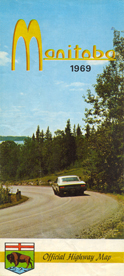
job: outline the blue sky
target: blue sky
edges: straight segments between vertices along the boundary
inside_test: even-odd
[[[112,27],[121,31],[124,29],[124,0],[77,0],[10,0],[0,0],[0,135],[21,135],[32,136],[36,131],[38,124],[45,133],[48,126],[53,135],[57,129],[64,130],[67,120],[70,119],[72,128],[74,124],[79,124],[83,129],[84,125],[83,121],[85,109],[87,106],[82,96],[86,94],[89,88],[93,91],[92,85],[96,83],[97,74],[102,73],[103,69],[108,63],[105,61],[95,61],[91,62],[85,61],[43,61],[43,71],[39,71],[38,51],[36,39],[32,38],[30,45],[30,71],[26,71],[26,63],[25,48],[23,38],[19,38],[16,50],[16,58],[15,71],[11,71],[11,66],[12,44],[14,29],[16,24],[19,19],[25,20],[27,26],[32,19],[37,20],[41,30],[43,57],[46,50],[54,48],[55,52],[59,49],[63,49],[67,57],[68,45],[70,45],[74,56],[74,47],[77,45],[83,50],[88,49],[92,53],[94,45],[105,53],[108,50],[113,49],[113,32]],[[91,64],[91,72],[71,72],[70,65],[81,65]]]

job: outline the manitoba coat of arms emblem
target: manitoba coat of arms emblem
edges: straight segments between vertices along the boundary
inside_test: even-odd
[[[18,243],[5,243],[5,269],[9,270],[18,274],[22,274],[22,273],[30,271],[30,270],[34,269],[34,243],[20,243],[16,242]]]

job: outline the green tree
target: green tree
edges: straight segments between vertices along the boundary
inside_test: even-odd
[[[123,157],[124,147],[124,139],[123,141],[124,133],[124,38],[120,36],[120,32],[114,30],[114,37],[113,41],[114,49],[116,53],[116,61],[109,61],[108,65],[104,68],[103,73],[97,76],[97,83],[94,85],[96,94],[93,95],[90,90],[88,90],[87,99],[85,99],[86,102],[91,104],[94,108],[87,109],[85,114],[86,116],[85,122],[94,126],[95,137],[93,132],[89,140],[89,154],[91,162],[95,168],[94,171],[94,178],[93,182],[96,183],[97,188],[103,190],[121,192],[123,185],[123,167],[124,161]]]
[[[77,135],[78,136],[82,135],[81,128],[79,125],[78,123],[76,131]]]
[[[52,140],[52,135],[49,129],[49,127],[48,125],[45,135],[45,139],[48,140]]]
[[[40,133],[40,129],[39,124],[36,131],[36,139],[39,143]]]
[[[67,120],[67,123],[65,129],[65,134],[64,138],[65,142],[65,152],[66,162],[66,166],[71,166],[69,165],[74,164],[76,157],[76,151],[75,138],[72,134],[71,131],[71,127],[70,120]]]
[[[52,155],[52,135],[49,129],[49,125],[48,127],[45,134],[43,138],[42,151],[42,170],[43,174],[45,174],[52,173],[53,171]]]
[[[18,179],[33,178],[40,176],[40,172],[42,159],[42,154],[41,156],[39,145],[39,143],[36,139],[35,141],[30,138],[26,138],[28,139],[25,139],[24,145],[22,145],[20,153],[20,160],[19,158],[20,163],[18,167],[17,173],[17,177]]]
[[[35,136],[33,132],[32,139],[34,142],[35,140]]]
[[[4,180],[13,179],[16,177],[17,169],[19,165],[19,164],[20,146],[15,143],[16,142],[10,141],[4,141],[6,142],[2,142],[2,144],[0,146],[0,159],[1,175]]]
[[[86,133],[85,136],[87,140],[90,136],[90,127],[88,123],[86,126],[86,130],[85,128],[86,132]]]
[[[73,130],[73,136],[76,137],[76,127],[74,123]]]
[[[53,139],[52,151],[53,151],[52,159],[53,165],[53,170],[56,171],[54,172],[59,171],[65,168],[66,166],[66,157],[65,140],[65,136],[64,131],[60,130],[56,130],[58,131],[55,131],[55,137]]]
[[[40,140],[42,144],[44,140],[44,135],[45,137],[43,130],[40,132]]]

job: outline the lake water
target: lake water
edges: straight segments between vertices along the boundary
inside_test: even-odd
[[[15,143],[20,144],[24,144],[24,141],[14,141]],[[0,145],[2,142],[6,142],[4,141],[0,141]]]

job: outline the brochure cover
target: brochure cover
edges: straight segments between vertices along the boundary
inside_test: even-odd
[[[123,262],[124,258],[123,249],[123,240],[124,236],[123,227],[123,179],[124,175],[123,166],[123,160],[124,142],[123,138],[124,122],[123,116],[124,102],[124,0],[77,0],[20,0],[0,0],[0,275],[5,276],[17,274],[62,276],[88,275],[122,275],[124,271]]]

